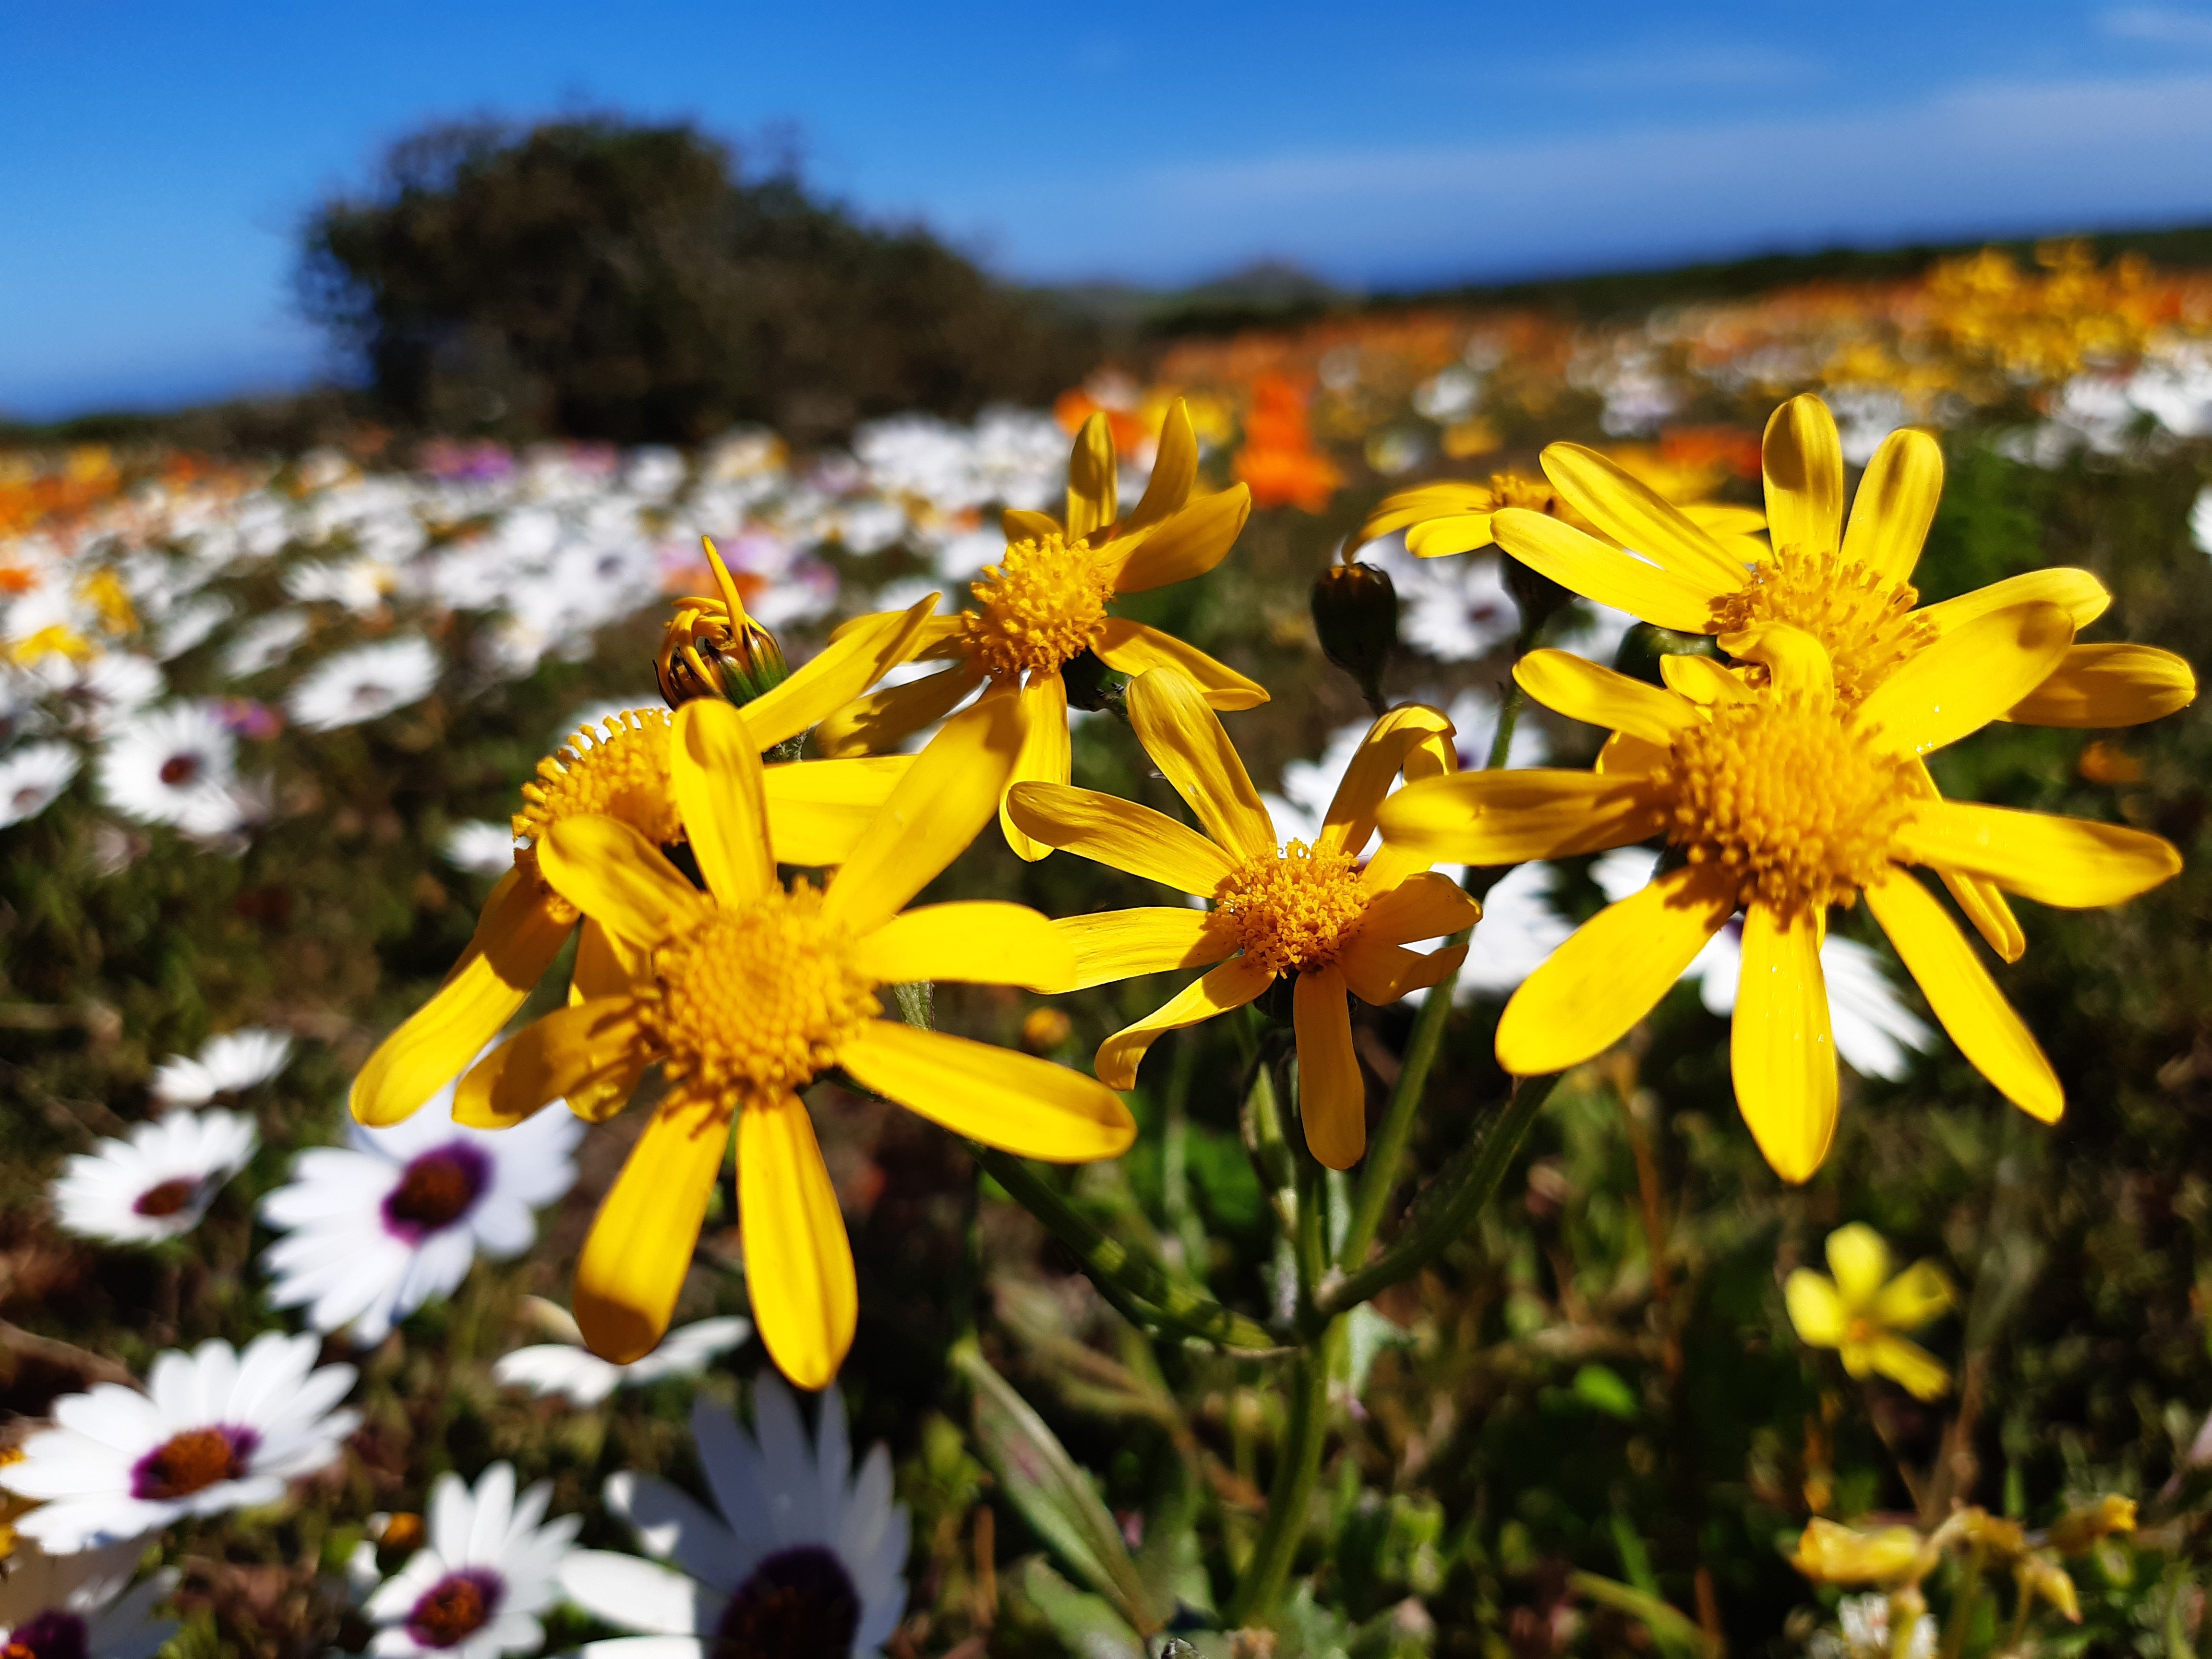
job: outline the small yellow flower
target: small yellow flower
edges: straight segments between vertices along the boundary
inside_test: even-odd
[[[1836,1584],[1888,1584],[1911,1577],[1921,1566],[1925,1540],[1910,1527],[1896,1526],[1867,1533],[1816,1517],[1806,1526],[1790,1563],[1813,1582]]]
[[[1054,924],[1075,945],[1079,988],[1180,968],[1212,969],[1154,1013],[1109,1037],[1096,1055],[1097,1074],[1112,1088],[1133,1088],[1139,1063],[1159,1036],[1252,1002],[1285,973],[1296,976],[1293,1010],[1305,1133],[1314,1156],[1332,1168],[1348,1169],[1364,1152],[1364,1089],[1352,1044],[1347,993],[1379,1006],[1437,981],[1465,957],[1463,945],[1420,956],[1403,946],[1472,926],[1480,908],[1448,878],[1427,872],[1428,860],[1386,848],[1363,866],[1356,860],[1372,835],[1376,811],[1401,768],[1421,776],[1455,764],[1446,718],[1420,705],[1391,710],[1375,723],[1340,784],[1316,844],[1281,842],[1242,762],[1198,687],[1174,671],[1152,671],[1132,683],[1127,705],[1138,739],[1206,830],[1204,836],[1145,806],[1066,785],[1018,784],[1008,803],[1017,823],[1032,837],[1212,902],[1206,911],[1182,905],[1104,912]]]
[[[1386,845],[1421,859],[1492,866],[1593,853],[1662,836],[1674,852],[1656,880],[1584,923],[1512,996],[1495,1036],[1498,1061],[1516,1076],[1557,1073],[1601,1053],[1643,1018],[1739,908],[1746,915],[1730,1054],[1738,1105],[1771,1165],[1788,1181],[1807,1180],[1824,1159],[1835,1127],[1838,1078],[1820,950],[1831,906],[1853,904],[1862,892],[1954,1042],[2004,1095],[2043,1121],[2056,1121],[2064,1103],[2057,1073],[1942,905],[1909,871],[1916,864],[2063,907],[2086,908],[2124,902],[2171,878],[2181,860],[2166,841],[2124,826],[1942,799],[1920,757],[1979,729],[2045,678],[2071,644],[2072,625],[2058,606],[2030,600],[1948,629],[1853,708],[1842,707],[1826,653],[1805,632],[1771,624],[1736,643],[1766,671],[1763,689],[1705,657],[1667,656],[1662,689],[1555,650],[1529,653],[1514,675],[1534,699],[1572,717],[1615,729],[1594,769],[1468,772],[1408,784],[1377,812]]]
[[[649,1352],[665,1332],[735,1128],[740,1224],[752,1311],[769,1353],[793,1382],[819,1389],[835,1377],[855,1328],[856,1285],[850,1247],[800,1091],[832,1066],[938,1123],[1021,1156],[1073,1162],[1119,1155],[1135,1127],[1119,1097],[1093,1079],[1046,1060],[882,1018],[884,986],[927,979],[1054,988],[1073,977],[1073,952],[1054,925],[1031,909],[993,901],[902,908],[963,850],[996,811],[1021,741],[1019,708],[1001,692],[948,723],[872,817],[824,888],[779,885],[760,736],[729,703],[688,702],[671,722],[672,779],[706,892],[694,886],[643,833],[616,816],[567,817],[545,831],[539,861],[554,890],[605,930],[617,971],[585,999],[537,1021],[470,1070],[455,1095],[455,1120],[479,1127],[507,1127],[559,1099],[589,1096],[605,1116],[624,1104],[647,1066],[658,1063],[669,1086],[593,1222],[576,1270],[574,1314],[592,1350],[620,1364]]]
[[[1146,495],[1127,518],[1117,518],[1117,465],[1108,416],[1097,411],[1085,422],[1073,447],[1064,522],[1039,513],[1010,510],[1004,516],[1008,552],[971,587],[972,609],[927,623],[910,654],[921,659],[951,659],[953,667],[859,700],[818,727],[814,742],[831,757],[881,752],[945,714],[984,682],[1019,690],[1028,734],[1012,780],[1067,784],[1071,775],[1066,665],[1088,650],[1109,667],[1135,675],[1161,666],[1175,667],[1199,684],[1210,707],[1223,710],[1248,709],[1268,700],[1265,688],[1168,634],[1109,612],[1113,599],[1204,574],[1224,558],[1251,511],[1245,486],[1193,499],[1199,447],[1182,399],[1167,411]],[[1041,860],[1052,849],[1026,836],[1002,809],[1000,821],[1010,846],[1024,860]]]
[[[583,815],[612,816],[659,846],[683,841],[687,827],[672,781],[668,710],[634,710],[605,722],[601,733],[584,732],[540,764],[513,823],[515,836],[528,840],[487,900],[469,947],[435,994],[382,1042],[353,1083],[349,1103],[356,1120],[374,1126],[392,1124],[410,1115],[471,1062],[520,1009],[577,927],[579,914],[541,876],[538,848],[555,824]],[[811,866],[836,865],[910,763],[906,757],[787,763],[769,768],[766,784],[780,854],[787,862]],[[747,708],[748,727],[769,749],[798,736],[874,684],[904,656],[936,600],[934,594],[904,613],[888,613],[846,635]],[[579,945],[571,997],[592,995],[615,972],[605,939],[587,924]]]
[[[1926,1324],[1951,1309],[1956,1298],[1948,1279],[1933,1261],[1923,1260],[1892,1279],[1887,1244],[1872,1228],[1856,1223],[1831,1233],[1825,1249],[1832,1279],[1803,1267],[1792,1272],[1784,1287],[1788,1311],[1800,1338],[1811,1346],[1838,1348],[1846,1371],[1857,1379],[1879,1371],[1923,1400],[1935,1400],[1949,1388],[1948,1370],[1925,1350],[1896,1334]]]
[[[2106,1536],[2133,1532],[2137,1525],[2136,1501],[2116,1495],[2106,1495],[2084,1509],[2069,1512],[2050,1528],[2047,1542],[2051,1547],[2064,1554],[2082,1553]]]

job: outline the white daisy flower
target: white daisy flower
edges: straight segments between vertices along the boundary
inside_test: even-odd
[[[51,806],[74,779],[82,763],[77,750],[59,741],[27,744],[0,759],[0,828],[38,817]]]
[[[201,1105],[219,1095],[240,1093],[272,1079],[281,1073],[292,1053],[292,1037],[272,1029],[248,1027],[208,1039],[195,1057],[174,1057],[156,1068],[149,1086],[155,1097],[169,1104]]]
[[[631,1526],[653,1562],[610,1552],[582,1551],[569,1556],[562,1580],[571,1601],[607,1623],[642,1634],[585,1644],[587,1659],[778,1659],[799,1653],[830,1659],[872,1659],[896,1629],[904,1609],[908,1521],[905,1507],[894,1504],[889,1451],[878,1443],[853,1480],[842,1398],[834,1385],[822,1395],[819,1445],[810,1447],[793,1395],[776,1378],[764,1375],[753,1388],[758,1438],[746,1433],[723,1408],[702,1398],[692,1408],[692,1433],[720,1517],[665,1480],[626,1471],[609,1480],[606,1503]]]
[[[1821,968],[1828,994],[1831,1024],[1837,1054],[1861,1075],[1895,1081],[1907,1074],[1911,1052],[1928,1049],[1934,1039],[1930,1029],[1905,1006],[1878,953],[1831,932],[1820,946]],[[1701,1000],[1709,1011],[1724,1018],[1733,1015],[1741,964],[1741,920],[1738,916],[1713,935],[1684,974],[1698,980]],[[1595,863],[1591,872],[1609,902],[1619,902],[1646,885],[1656,870],[1658,855],[1645,848],[1626,848],[1607,852]]]
[[[554,1601],[580,1516],[564,1516],[540,1526],[551,1494],[550,1483],[538,1482],[517,1497],[514,1468],[502,1461],[486,1470],[472,1492],[455,1474],[443,1474],[433,1487],[428,1514],[428,1543],[368,1598],[364,1611],[377,1627],[368,1651],[380,1659],[486,1659],[537,1649],[544,1640],[538,1614]]]
[[[309,1325],[324,1333],[348,1327],[357,1346],[380,1343],[398,1321],[459,1285],[479,1252],[494,1260],[510,1259],[529,1249],[538,1235],[534,1211],[562,1197],[577,1178],[570,1154],[583,1133],[583,1122],[564,1109],[550,1109],[509,1129],[481,1131],[456,1125],[451,1115],[453,1086],[450,1085],[408,1120],[386,1129],[352,1125],[349,1147],[310,1148],[295,1164],[292,1181],[262,1200],[262,1218],[285,1234],[264,1255],[264,1267],[276,1278],[270,1297],[278,1307],[306,1306]]]
[[[539,1396],[561,1395],[580,1407],[597,1407],[619,1388],[638,1386],[668,1377],[698,1376],[714,1358],[744,1342],[751,1333],[751,1322],[739,1316],[709,1318],[670,1330],[653,1352],[633,1364],[618,1364],[591,1353],[569,1312],[542,1298],[530,1297],[526,1302],[540,1322],[550,1328],[561,1340],[512,1351],[495,1363],[495,1376],[500,1383],[526,1388]]]
[[[31,1545],[20,1546],[7,1558],[5,1577],[0,1578],[0,1649],[15,1659],[149,1659],[179,1627],[176,1620],[153,1618],[152,1608],[173,1589],[179,1575],[167,1569],[128,1589],[143,1551],[131,1540],[102,1548],[54,1557]]]
[[[236,739],[211,704],[185,701],[128,717],[104,745],[98,764],[102,795],[118,811],[141,822],[167,824],[204,833],[228,814],[230,787],[235,779]]]
[[[142,1536],[183,1518],[275,1503],[290,1481],[332,1463],[359,1421],[358,1413],[331,1410],[352,1387],[357,1372],[349,1364],[315,1368],[319,1339],[271,1332],[256,1338],[241,1353],[220,1340],[207,1340],[190,1353],[172,1350],[155,1358],[144,1393],[112,1382],[56,1401],[52,1413],[58,1426],[29,1436],[18,1462],[0,1468],[0,1486],[43,1503],[15,1519],[16,1530],[54,1553],[70,1553]]]
[[[330,731],[372,720],[422,700],[434,687],[442,666],[435,648],[420,635],[408,635],[342,652],[317,665],[292,689],[286,703],[293,722],[312,731]]]
[[[51,1188],[51,1198],[61,1226],[82,1237],[118,1243],[145,1243],[179,1236],[198,1225],[216,1191],[250,1161],[258,1145],[258,1129],[251,1116],[220,1110],[174,1113],[137,1126],[127,1138],[104,1139],[94,1152],[71,1156]]]
[[[247,678],[272,668],[288,659],[311,630],[311,617],[301,610],[281,610],[255,619],[240,630],[225,648],[222,660],[224,672],[233,679]]]
[[[508,822],[465,821],[452,825],[441,842],[441,851],[449,863],[469,873],[491,877],[501,876],[514,865],[515,839]]]

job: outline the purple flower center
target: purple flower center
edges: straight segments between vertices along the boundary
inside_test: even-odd
[[[861,1609],[857,1592],[838,1557],[826,1547],[804,1546],[775,1553],[764,1559],[735,1594],[721,1617],[707,1659],[785,1659],[785,1656],[848,1654],[859,1625]]]
[[[405,1620],[408,1632],[425,1646],[439,1649],[454,1647],[476,1632],[495,1615],[504,1594],[504,1581],[495,1573],[478,1567],[453,1573],[436,1583],[419,1598]]]
[[[203,1190],[203,1181],[191,1177],[177,1177],[159,1183],[147,1189],[135,1201],[132,1207],[137,1214],[151,1218],[166,1218],[188,1208],[197,1202]]]
[[[480,1150],[466,1142],[458,1140],[421,1154],[406,1164],[400,1181],[382,1201],[386,1226],[392,1233],[411,1244],[456,1223],[471,1210],[489,1183],[490,1162]]]
[[[132,1493],[140,1500],[164,1502],[185,1498],[220,1482],[243,1479],[250,1471],[252,1455],[259,1443],[259,1435],[251,1428],[217,1425],[179,1432],[141,1458],[132,1470]]]
[[[18,1626],[8,1635],[4,1647],[0,1649],[0,1659],[88,1659],[88,1649],[87,1626],[81,1615],[62,1609],[46,1609]]]

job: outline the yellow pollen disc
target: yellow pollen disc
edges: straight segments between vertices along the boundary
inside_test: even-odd
[[[994,674],[1050,674],[1096,643],[1102,634],[1113,588],[1110,576],[1102,572],[1097,554],[1054,533],[1014,544],[1000,564],[988,567],[970,591],[979,610],[963,613],[962,642],[967,654]]]
[[[1790,624],[1819,639],[1832,661],[1838,703],[1846,710],[1856,706],[1909,657],[1935,642],[1938,630],[1923,618],[1911,614],[1918,598],[1916,588],[1837,556],[1786,545],[1772,561],[1754,568],[1745,587],[1711,602],[1717,633],[1728,634],[1763,621]]]
[[[673,794],[671,769],[670,717],[665,710],[634,710],[605,720],[601,734],[582,730],[552,757],[540,761],[536,779],[522,786],[525,805],[512,819],[513,834],[538,842],[550,825],[564,818],[596,814],[613,817],[631,825],[657,844],[666,845],[684,839],[683,821]],[[574,919],[573,907],[548,890],[556,915]],[[517,853],[517,863],[534,862],[527,851]]]
[[[1519,508],[1553,514],[1556,506],[1555,492],[1547,480],[1530,479],[1518,473],[1504,472],[1492,475],[1489,488],[1496,509]]]
[[[789,893],[774,893],[745,908],[713,912],[701,926],[657,951],[653,966],[657,991],[646,999],[642,1017],[671,1080],[713,1095],[737,1094],[743,1103],[771,1101],[801,1088],[832,1064],[839,1046],[881,1011],[872,981],[853,967],[850,935],[823,921],[821,891],[803,882]]]
[[[1274,974],[1327,966],[1355,933],[1367,902],[1354,860],[1344,854],[1311,849],[1303,842],[1292,841],[1279,853],[1253,857],[1239,865],[1215,894],[1217,915],[1227,917],[1246,958]]]
[[[1869,1319],[1861,1316],[1853,1318],[1848,1322],[1843,1340],[1845,1346],[1864,1346],[1872,1345],[1881,1334],[1879,1327]]]
[[[1849,732],[1841,713],[1796,700],[1729,705],[1713,709],[1710,719],[1678,734],[1654,780],[1668,797],[1668,838],[1695,864],[1716,863],[1736,877],[1739,903],[1765,902],[1786,915],[1855,902],[1857,890],[1880,877],[1887,866],[1892,840],[1911,809],[1917,779],[1910,763],[1882,753]]]

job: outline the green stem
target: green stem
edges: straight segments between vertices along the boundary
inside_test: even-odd
[[[1365,1260],[1397,1182],[1428,1076],[1437,1056],[1450,1012],[1458,970],[1455,968],[1429,990],[1414,1022],[1401,1070],[1362,1168],[1347,1231],[1337,1259],[1340,1268],[1348,1272]],[[1447,947],[1465,945],[1472,930],[1462,930],[1446,939]]]
[[[1328,1379],[1342,1340],[1343,1325],[1333,1322],[1322,1338],[1292,1361],[1288,1419],[1270,1490],[1267,1514],[1229,1611],[1231,1626],[1242,1628],[1268,1617],[1281,1595],[1305,1531],[1327,1435]]]
[[[1103,1231],[1073,1209],[1020,1158],[971,1140],[965,1143],[972,1156],[1008,1193],[1075,1254],[1086,1273],[1117,1309],[1141,1328],[1163,1328],[1249,1357],[1285,1352],[1285,1346],[1258,1322],[1230,1310]]]
[[[1504,766],[1519,717],[1526,703],[1526,694],[1516,680],[1509,679],[1501,697],[1499,713],[1485,769],[1498,769]]]
[[[1196,1043],[1187,1037],[1176,1042],[1166,1094],[1162,1150],[1162,1207],[1170,1240],[1182,1259],[1174,1264],[1203,1284],[1209,1262],[1206,1233],[1191,1202],[1188,1174],[1188,1100],[1199,1054]]]
[[[1560,1079],[1555,1074],[1520,1079],[1503,1110],[1480,1126],[1422,1197],[1397,1238],[1382,1255],[1355,1272],[1331,1277],[1316,1299],[1316,1312],[1325,1317],[1340,1315],[1420,1270],[1461,1236],[1492,1195],[1537,1115]]]
[[[1978,1545],[1970,1553],[1966,1563],[1962,1579],[1953,1598],[1938,1659],[1960,1659],[1978,1610],[1978,1595],[1984,1565],[1984,1552]]]

